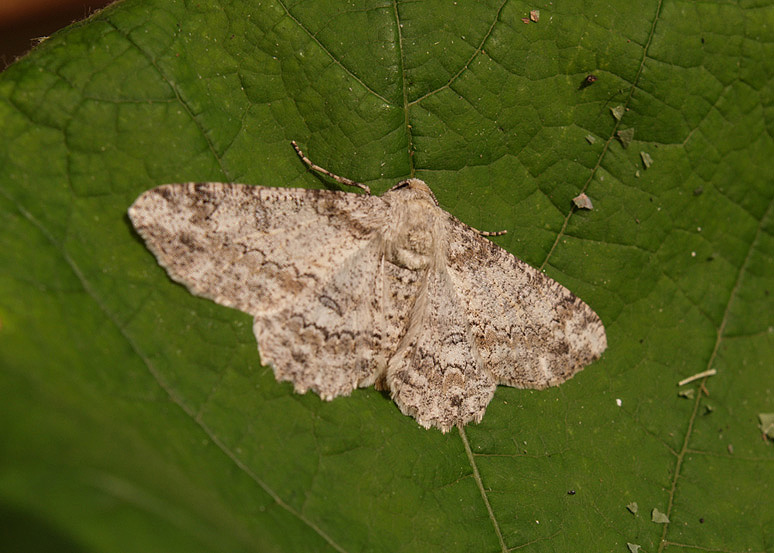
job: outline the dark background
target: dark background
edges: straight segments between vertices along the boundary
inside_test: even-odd
[[[29,50],[43,38],[75,21],[81,20],[100,8],[113,2],[107,0],[0,0],[0,72]]]

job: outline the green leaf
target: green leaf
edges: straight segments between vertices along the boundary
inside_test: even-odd
[[[774,540],[774,449],[761,437],[757,414],[774,412],[771,381],[774,358],[774,8],[771,2],[553,2],[538,6],[507,2],[406,2],[382,3],[125,0],[53,36],[0,75],[0,497],[3,542],[32,550],[165,551],[508,551],[621,551],[634,541],[646,551],[771,551]],[[499,388],[482,422],[445,435],[421,429],[382,394],[368,388],[331,402],[295,394],[260,364],[248,316],[192,296],[170,281],[132,230],[124,213],[139,193],[162,183],[213,180],[273,186],[331,186],[307,172],[288,143],[295,138],[316,163],[381,191],[412,174],[430,183],[443,207],[478,229],[510,231],[494,241],[569,287],[593,307],[607,325],[609,348],[603,358],[560,387],[542,391]],[[678,398],[676,382],[710,368],[718,371],[693,398]],[[663,507],[670,523],[654,524],[625,510],[632,502]],[[583,192],[594,198],[594,211],[574,211],[571,199]],[[635,130],[631,148],[624,150],[615,137],[623,128]],[[654,163],[636,178],[645,150]],[[521,23],[539,6],[539,23]],[[594,86],[578,87],[593,72]]]

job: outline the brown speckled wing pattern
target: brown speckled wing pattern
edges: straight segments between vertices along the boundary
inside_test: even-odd
[[[429,188],[419,179],[407,179],[380,197],[346,192],[262,187],[220,183],[167,184],[143,193],[128,210],[133,225],[171,277],[197,295],[251,314],[262,361],[272,366],[277,379],[292,382],[297,392],[312,390],[327,401],[369,384],[388,390],[400,409],[424,426],[445,430],[481,419],[498,383],[534,389],[559,384],[599,357],[606,346],[604,327],[595,313],[567,289],[506,252],[440,208]]]

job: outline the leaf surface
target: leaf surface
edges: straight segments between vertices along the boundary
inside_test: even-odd
[[[127,0],[57,34],[0,75],[0,429],[0,518],[8,543],[60,551],[511,551],[625,551],[629,542],[647,551],[774,551],[774,448],[760,434],[758,414],[774,412],[774,142],[774,5],[770,2],[562,2],[535,6],[509,2],[232,2],[228,3]],[[142,191],[167,182],[212,181],[321,188],[332,184],[307,173],[288,143],[296,139],[317,164],[383,191],[403,177],[417,176],[430,184],[444,209],[481,230],[509,230],[495,242],[567,286],[592,306],[606,324],[609,347],[603,358],[560,387],[537,392],[500,387],[481,424],[445,435],[422,429],[373,388],[327,403],[312,394],[300,396],[259,363],[249,317],[193,296],[169,280],[131,228],[125,210]],[[692,398],[678,397],[677,381],[712,368],[718,373],[687,385],[696,390]],[[578,211],[571,202],[581,192],[593,199],[593,211]],[[651,523],[654,508],[670,522]],[[522,22],[539,7],[539,23]],[[632,135],[627,148],[616,137]]]

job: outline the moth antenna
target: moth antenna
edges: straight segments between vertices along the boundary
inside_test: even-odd
[[[507,231],[508,230],[492,231],[483,231],[476,229],[472,229],[474,230],[480,235],[485,237],[506,235]]]
[[[291,144],[302,161],[312,170],[325,175],[331,178],[340,184],[344,185],[357,187],[363,190],[370,195],[370,188],[366,185],[335,174],[313,163],[303,152],[295,141],[293,140]]]

